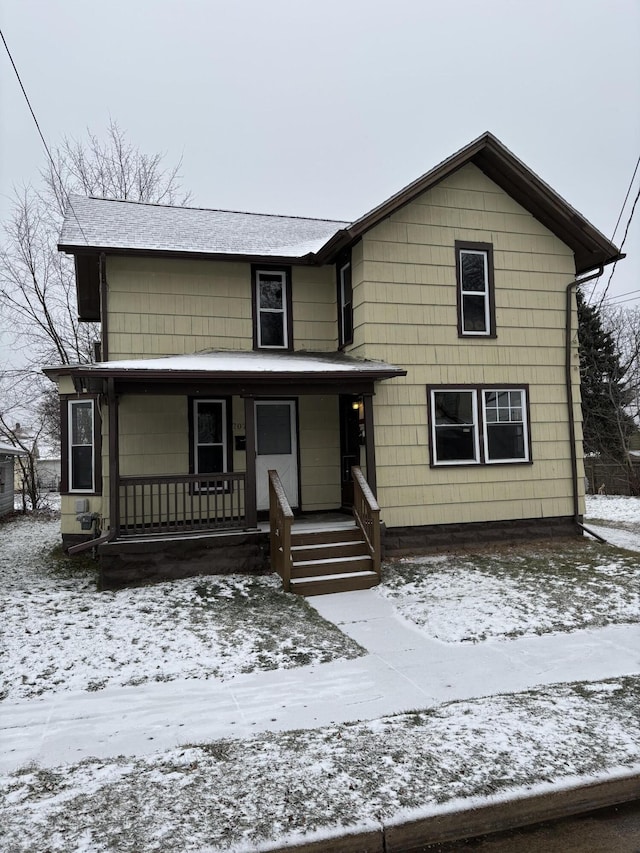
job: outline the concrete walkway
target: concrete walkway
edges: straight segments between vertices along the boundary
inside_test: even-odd
[[[373,589],[309,599],[319,612],[370,652],[359,659],[241,676],[224,683],[195,679],[108,689],[97,692],[63,693],[40,700],[5,702],[0,705],[0,770],[12,770],[32,760],[49,767],[93,756],[142,755],[188,743],[197,743],[225,737],[247,737],[260,732],[319,727],[333,723],[376,718],[386,714],[433,706],[449,701],[524,690],[538,685],[586,679],[593,680],[640,672],[640,625],[624,625],[530,638],[469,644],[448,644],[429,639],[395,613],[391,604]]]

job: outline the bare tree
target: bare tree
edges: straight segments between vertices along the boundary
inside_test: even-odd
[[[164,153],[146,154],[131,143],[115,121],[110,121],[103,139],[88,130],[86,140],[65,139],[52,152],[52,159],[41,172],[42,186],[16,190],[12,212],[4,226],[4,238],[0,247],[0,310],[4,324],[13,330],[17,349],[21,349],[24,368],[0,372],[0,435],[27,453],[17,459],[23,475],[23,509],[37,509],[41,501],[37,475],[37,440],[42,434],[59,443],[59,412],[56,393],[39,370],[44,365],[90,362],[93,358],[93,343],[99,335],[95,324],[80,322],[77,316],[74,267],[70,259],[56,250],[63,217],[71,194],[94,195],[109,198],[168,204],[186,204],[191,194],[181,192],[179,172],[181,161],[173,168],[164,167]],[[29,432],[26,436],[15,424],[29,423]]]
[[[64,364],[91,361],[96,333],[95,324],[83,324],[77,319],[73,263],[56,249],[63,215],[72,193],[159,203],[186,203],[191,195],[181,192],[179,172],[182,161],[173,169],[163,168],[163,153],[147,155],[134,146],[115,122],[110,121],[104,141],[88,130],[86,141],[65,138],[52,153],[53,159],[42,172],[42,187],[28,187],[16,193],[12,213],[5,227],[5,236],[0,253],[0,307],[8,324],[13,328],[18,345],[25,349],[29,364],[60,363]]]
[[[0,437],[25,453],[15,458],[20,476],[20,488],[23,512],[42,508],[42,494],[37,470],[38,442],[44,430],[44,421],[38,409],[45,385],[44,376],[33,370],[4,370],[0,376],[0,399],[2,407],[0,411]],[[29,420],[27,428],[25,419]]]

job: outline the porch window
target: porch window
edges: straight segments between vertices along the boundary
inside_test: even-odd
[[[228,470],[227,443],[228,426],[227,421],[227,399],[194,399],[193,404],[193,453],[194,473],[201,474],[219,474]],[[216,484],[211,483],[212,489]]]
[[[349,260],[338,265],[338,294],[339,316],[339,343],[341,347],[353,342],[353,334],[352,279],[351,262]]]
[[[253,281],[254,347],[258,349],[292,349],[291,318],[291,300],[290,273],[288,269],[261,269],[253,268]]]
[[[95,492],[95,486],[94,473],[95,469],[94,412],[94,400],[72,400],[68,402],[68,419],[69,423],[68,432],[69,492]]]
[[[458,312],[458,331],[460,336],[483,336],[496,337],[495,320],[493,266],[493,253],[491,244],[477,243],[464,243],[457,240],[455,244],[456,254],[457,294]]]

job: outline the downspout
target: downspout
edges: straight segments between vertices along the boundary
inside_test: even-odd
[[[568,406],[571,456],[573,503],[573,510],[574,522],[577,527],[601,542],[608,544],[606,539],[583,525],[579,512],[578,481],[578,471],[576,445],[576,429],[574,409],[574,398],[571,372],[572,292],[574,288],[600,277],[603,272],[603,265],[601,265],[596,272],[585,278],[575,280],[567,285],[566,290],[565,343],[565,378]]]

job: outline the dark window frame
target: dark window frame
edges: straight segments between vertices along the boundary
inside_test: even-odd
[[[61,445],[61,460],[60,493],[65,495],[92,496],[102,496],[102,421],[98,395],[60,395]],[[71,489],[71,470],[72,457],[70,451],[70,427],[71,423],[70,412],[71,408],[70,403],[92,401],[93,431],[93,484],[91,489],[83,490]]]
[[[525,383],[488,383],[480,385],[470,384],[454,384],[427,386],[428,439],[430,467],[435,468],[451,467],[511,465],[522,465],[533,464],[531,429],[529,384]],[[438,461],[436,457],[434,394],[440,392],[473,393],[476,418],[474,443],[478,450],[478,458],[474,460],[446,460]],[[519,391],[524,394],[523,415],[525,458],[495,459],[487,458],[488,437],[487,426],[485,419],[485,391]]]
[[[189,474],[196,474],[218,473],[219,472],[198,472],[197,467],[197,455],[196,450],[197,446],[196,415],[196,407],[198,403],[215,402],[224,403],[225,411],[224,415],[225,425],[225,434],[223,443],[224,459],[226,466],[226,470],[220,473],[233,473],[233,455],[232,412],[232,397],[223,395],[214,396],[188,396],[188,429],[189,451]],[[194,483],[192,493],[208,491],[212,492],[221,491],[219,487],[211,487],[207,489],[199,489],[198,485]],[[224,488],[225,493],[230,490],[231,484],[227,483]]]
[[[254,263],[251,267],[252,322],[253,326],[253,350],[293,351],[293,313],[292,290],[292,271],[290,266],[271,266],[267,264],[258,265]],[[283,331],[286,343],[282,346],[265,346],[260,341],[260,309],[258,291],[260,273],[270,274],[281,274],[283,278],[284,295],[283,304]]]
[[[341,256],[336,263],[337,301],[338,327],[338,348],[341,349],[353,343],[354,336],[353,319],[353,271],[351,255],[350,252]],[[344,279],[342,273],[347,267],[349,271],[349,285],[351,293],[351,298],[349,302],[344,302]],[[347,309],[349,312],[349,323],[345,324],[345,315]]]
[[[493,339],[497,338],[495,307],[495,289],[493,244],[487,243],[455,240],[455,258],[456,280],[458,336],[467,338],[486,339]],[[486,331],[464,330],[464,312],[463,305],[464,299],[461,266],[461,256],[464,251],[484,254],[486,258],[487,282],[486,299],[488,303],[485,312],[488,322],[488,327]]]

